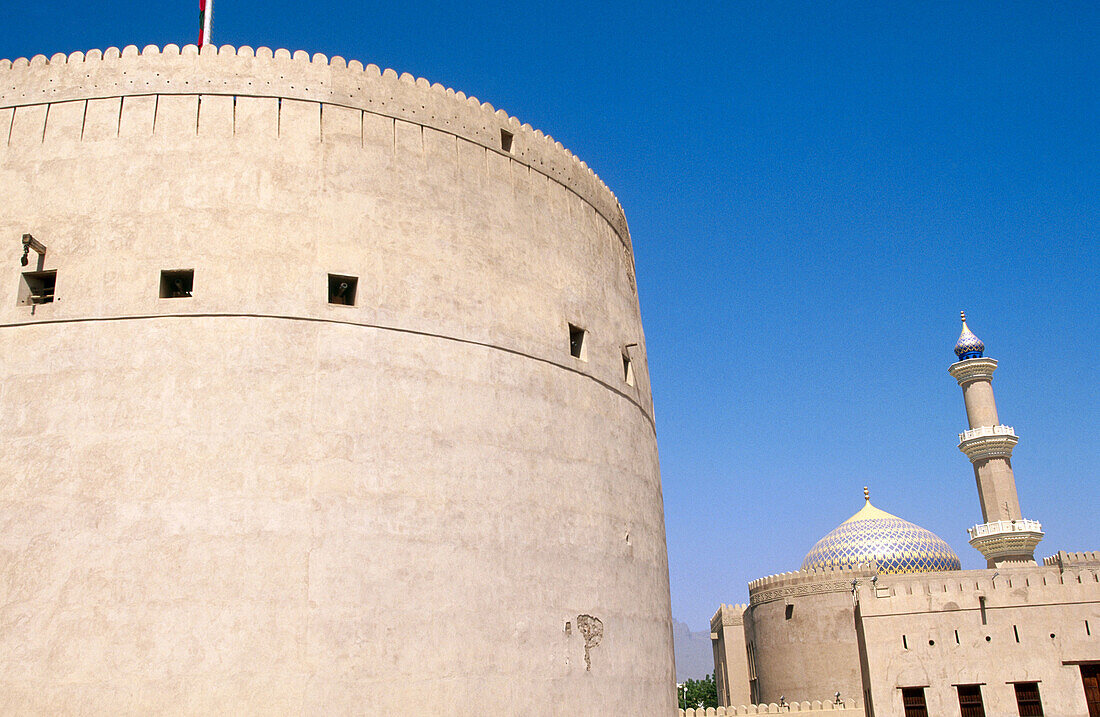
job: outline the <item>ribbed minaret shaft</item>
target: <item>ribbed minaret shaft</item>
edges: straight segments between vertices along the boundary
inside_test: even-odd
[[[989,568],[1015,561],[1034,561],[1034,549],[1042,536],[1040,523],[1023,519],[1019,503],[1011,461],[1012,452],[1018,440],[1013,429],[999,423],[991,382],[998,361],[983,356],[984,345],[969,329],[963,312],[963,331],[954,350],[960,360],[948,369],[962,389],[970,429],[959,435],[959,448],[972,461],[984,523],[970,529],[971,544],[986,556]]]

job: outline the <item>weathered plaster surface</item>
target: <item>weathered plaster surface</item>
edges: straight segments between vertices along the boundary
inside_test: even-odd
[[[452,90],[354,64],[259,50],[127,49],[0,64],[0,237],[10,252],[0,289],[0,713],[361,713],[419,709],[425,713],[670,714],[675,708],[668,579],[656,441],[629,237],[619,204],[590,170],[543,134]],[[18,307],[20,236],[28,231],[48,247],[45,268],[57,270],[56,302]],[[194,269],[194,298],[159,299],[160,271]],[[356,307],[327,304],[328,273],[359,277]],[[561,627],[581,614],[598,619],[603,635],[595,639]],[[569,323],[588,330],[586,362],[569,355]],[[623,351],[633,358],[634,386],[623,378]],[[499,146],[503,127],[515,134],[511,153]]]
[[[1079,663],[1100,663],[1100,557],[1095,553],[1060,553],[1039,566],[1035,564],[1001,568],[906,575],[877,575],[873,566],[853,571],[802,571],[771,576],[750,583],[750,606],[721,606],[712,622],[717,674],[723,676],[725,702],[756,678],[757,700],[768,703],[809,699],[825,702],[839,690],[845,699],[853,696],[878,717],[902,717],[901,687],[923,687],[929,714],[958,714],[957,685],[980,685],[987,715],[1018,714],[1013,682],[1037,682],[1045,714],[1066,717],[1087,714]],[[742,668],[737,648],[743,641],[751,653],[751,662]]]

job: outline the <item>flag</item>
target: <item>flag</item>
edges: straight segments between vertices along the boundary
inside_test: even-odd
[[[211,29],[212,25],[212,10],[213,0],[199,0],[200,6],[200,34],[198,44],[200,48],[204,45],[210,42]]]

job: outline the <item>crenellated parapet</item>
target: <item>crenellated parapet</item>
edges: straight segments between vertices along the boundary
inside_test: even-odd
[[[711,633],[717,633],[721,627],[728,626],[740,626],[744,624],[744,614],[750,605],[747,604],[722,604],[711,619]]]
[[[853,585],[875,576],[878,572],[876,564],[872,563],[861,564],[855,569],[816,568],[782,573],[761,578],[749,583],[750,605],[755,605],[780,599],[802,596],[839,592],[852,591]]]
[[[1054,599],[1062,588],[1100,583],[1100,552],[1067,553],[1063,551],[1044,560],[1044,566],[1037,566],[1033,563],[1008,564],[998,569],[929,572],[912,574],[880,574],[873,563],[862,566],[858,570],[821,569],[787,572],[761,578],[749,583],[750,606],[783,598],[835,592],[854,592],[861,597],[926,596],[965,592],[985,595],[989,591],[1027,588],[1056,591],[1050,596]],[[741,606],[722,605],[712,619],[712,628],[719,620],[728,625],[731,615],[744,612]]]
[[[839,702],[821,701],[795,701],[781,704],[777,703],[710,708],[684,709],[679,710],[679,717],[732,717],[736,715],[778,714],[786,714],[792,712],[819,712],[828,711],[834,714],[852,717],[866,714],[863,708],[855,699],[847,699]]]
[[[1100,568],[1100,551],[1082,551],[1078,552],[1060,551],[1054,555],[1044,558],[1043,563],[1044,566],[1056,566],[1062,569],[1079,567],[1096,568]]]
[[[178,46],[170,44],[162,48],[150,45],[139,51],[136,46],[25,58],[0,61],[0,110],[115,97],[184,96],[249,97],[299,101],[318,105],[318,140],[322,142],[326,131],[324,107],[351,110],[439,130],[484,147],[487,151],[504,156],[563,185],[587,202],[607,221],[627,249],[630,245],[625,215],[613,193],[588,166],[552,137],[472,96],[411,75],[326,55],[279,49],[221,46]],[[342,113],[331,113],[340,117],[337,131],[356,132]],[[0,123],[0,133],[9,133],[13,119]]]
[[[892,601],[880,601],[873,598],[893,598],[910,607],[904,609],[929,608],[940,609],[949,604],[955,609],[959,607],[977,607],[979,598],[987,599],[992,604],[1014,604],[1026,590],[1028,605],[1053,604],[1076,601],[1100,588],[1100,555],[1095,562],[1083,559],[1074,564],[1070,554],[1064,554],[1065,562],[1059,570],[1058,556],[1046,559],[1043,566],[1024,563],[1008,563],[996,569],[972,570],[922,574],[881,576],[874,586],[862,582],[859,594],[865,613],[879,612],[875,605],[887,605]],[[903,609],[897,606],[884,608],[883,613]]]
[[[1061,601],[1065,590],[1079,591],[1083,586],[1093,589],[1100,583],[1100,551],[1071,552],[1061,551],[1055,555],[1044,559],[1042,566],[1024,562],[1006,563],[997,569],[928,572],[911,574],[880,574],[874,563],[863,565],[858,570],[819,569],[787,572],[760,578],[749,583],[750,602],[748,606],[723,604],[711,619],[712,629],[717,624],[732,624],[749,607],[783,598],[835,592],[854,592],[858,598],[957,595],[961,593],[988,595],[1001,591],[1008,595],[1014,590],[1025,588],[1042,593],[1045,600]]]

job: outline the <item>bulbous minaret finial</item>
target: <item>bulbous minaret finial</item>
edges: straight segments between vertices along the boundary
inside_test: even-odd
[[[964,360],[972,358],[982,358],[984,351],[984,343],[975,335],[971,332],[966,323],[966,316],[965,311],[960,311],[962,325],[962,331],[958,340],[955,346],[954,351],[959,360]]]
[[[867,486],[864,486],[863,492],[864,492],[865,501],[869,502],[869,490]]]

